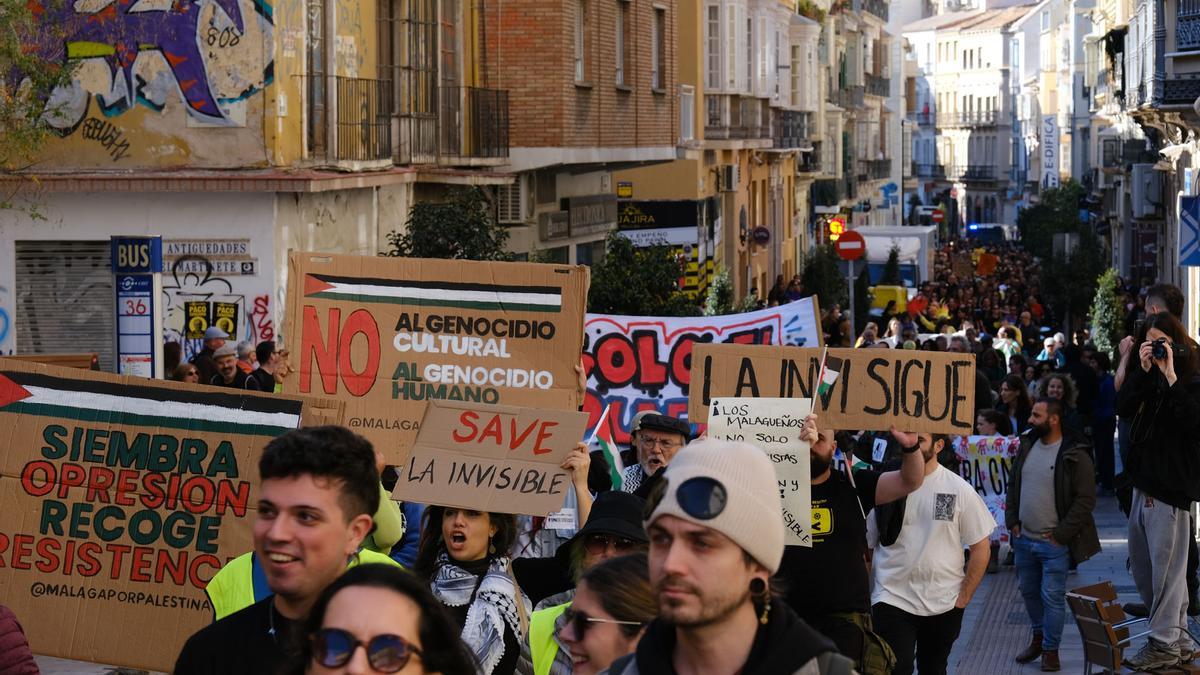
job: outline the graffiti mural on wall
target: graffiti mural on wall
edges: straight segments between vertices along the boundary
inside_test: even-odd
[[[40,58],[58,64],[68,60],[101,61],[108,67],[108,82],[74,83],[55,92],[50,101],[56,112],[47,118],[64,133],[73,133],[86,118],[91,94],[95,94],[100,111],[106,116],[119,115],[137,104],[161,112],[177,94],[191,117],[210,124],[235,125],[228,112],[229,104],[246,99],[270,83],[273,71],[271,55],[272,7],[263,0],[248,2],[258,20],[254,31],[267,45],[246,43],[247,27],[240,0],[114,0],[97,9],[93,3],[63,1],[48,5],[45,0],[30,0],[30,6],[44,25],[53,26],[65,39],[32,40]],[[8,73],[7,82],[21,82],[25,74],[15,70]],[[245,68],[248,59],[262,70]]]
[[[258,261],[253,257],[250,240],[164,240],[163,290],[164,294],[164,339],[182,343],[186,360],[203,348],[203,339],[188,336],[189,311],[203,310],[207,318],[200,328],[200,334],[210,322],[232,332],[234,340],[256,342],[275,339],[276,333],[270,290],[271,280],[257,277]]]

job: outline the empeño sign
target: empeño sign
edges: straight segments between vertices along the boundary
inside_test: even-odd
[[[6,430],[0,473],[0,597],[19,615],[35,653],[168,672],[188,635],[212,621],[212,609],[203,588],[224,562],[252,549],[251,522],[258,485],[257,460],[267,441],[302,424],[340,423],[343,404],[173,383],[169,384],[84,370],[60,368],[0,358],[0,427]]]
[[[753,397],[814,398],[814,410],[826,426],[841,430],[887,430],[893,425],[908,431],[959,434],[970,433],[974,420],[975,363],[972,356],[946,353],[898,350],[862,349],[828,349],[829,356],[841,361],[840,374],[827,396],[816,399],[823,350],[757,345],[698,344],[693,348],[689,408],[691,422],[706,421],[711,401],[717,397]]]
[[[579,403],[574,367],[579,361],[588,278],[587,268],[540,264],[434,260],[293,253],[290,260],[288,344],[293,345],[292,361],[300,372],[284,381],[285,392],[334,396],[347,402],[348,427],[370,439],[394,465],[405,462],[429,399],[574,410]]]

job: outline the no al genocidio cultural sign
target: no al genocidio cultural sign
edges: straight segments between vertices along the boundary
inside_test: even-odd
[[[579,361],[588,278],[587,268],[556,265],[349,256],[294,252],[290,257],[288,343],[293,349],[292,361],[300,372],[284,381],[286,392],[332,396],[346,401],[348,426],[366,437],[396,465],[404,462],[415,438],[427,400],[443,400],[575,410],[580,402],[574,367]]]

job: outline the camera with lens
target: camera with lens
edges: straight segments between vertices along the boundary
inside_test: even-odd
[[[1178,345],[1169,344],[1165,338],[1160,338],[1152,342],[1151,349],[1151,355],[1154,360],[1162,361],[1166,359],[1168,354],[1166,350],[1171,349],[1174,353],[1174,358],[1177,362],[1186,356],[1186,348],[1182,346]]]

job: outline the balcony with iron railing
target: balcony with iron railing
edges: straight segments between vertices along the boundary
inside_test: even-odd
[[[907,114],[908,119],[922,127],[931,127],[936,125],[936,113],[929,111],[909,111]]]
[[[705,140],[770,140],[772,136],[770,117],[770,109],[765,100],[755,98],[706,93]]]
[[[975,182],[992,181],[996,180],[997,176],[996,167],[988,165],[956,165],[949,170],[949,176],[954,179],[965,182]]]
[[[856,14],[864,12],[874,16],[887,23],[889,19],[889,11],[887,2],[884,0],[853,0],[853,9]]]
[[[365,162],[390,161],[392,152],[392,131],[391,127],[392,99],[390,86],[386,80],[351,77],[320,77],[306,78],[306,87],[313,103],[308,110],[308,151],[314,160],[338,162]],[[329,120],[325,114],[326,106],[331,106],[335,113],[333,134],[329,135]],[[325,95],[330,78],[335,87],[330,102]]]
[[[881,159],[877,160],[859,160],[858,165],[858,177],[860,181],[875,180],[882,180],[890,177],[892,163],[890,159]]]
[[[890,95],[890,78],[875,74],[867,73],[865,76],[865,93],[872,96],[886,97]]]
[[[796,171],[800,173],[820,173],[822,169],[821,142],[813,142],[811,150],[805,151],[800,154],[796,161]]]
[[[956,112],[943,112],[937,113],[937,125],[943,127],[972,127],[995,126],[1001,118],[999,112],[995,110],[986,110],[984,111]]]
[[[865,87],[860,85],[852,85],[848,86],[831,89],[827,100],[844,109],[850,109],[863,107],[865,103]]]
[[[1200,51],[1200,0],[1177,0],[1176,31],[1176,47],[1178,51]]]
[[[916,163],[914,162],[912,166],[913,175],[925,179],[937,180],[946,178],[946,170],[944,165],[933,163]]]
[[[772,113],[772,131],[773,147],[777,149],[794,149],[811,147],[810,137],[813,130],[813,114],[808,112],[777,110]]]

